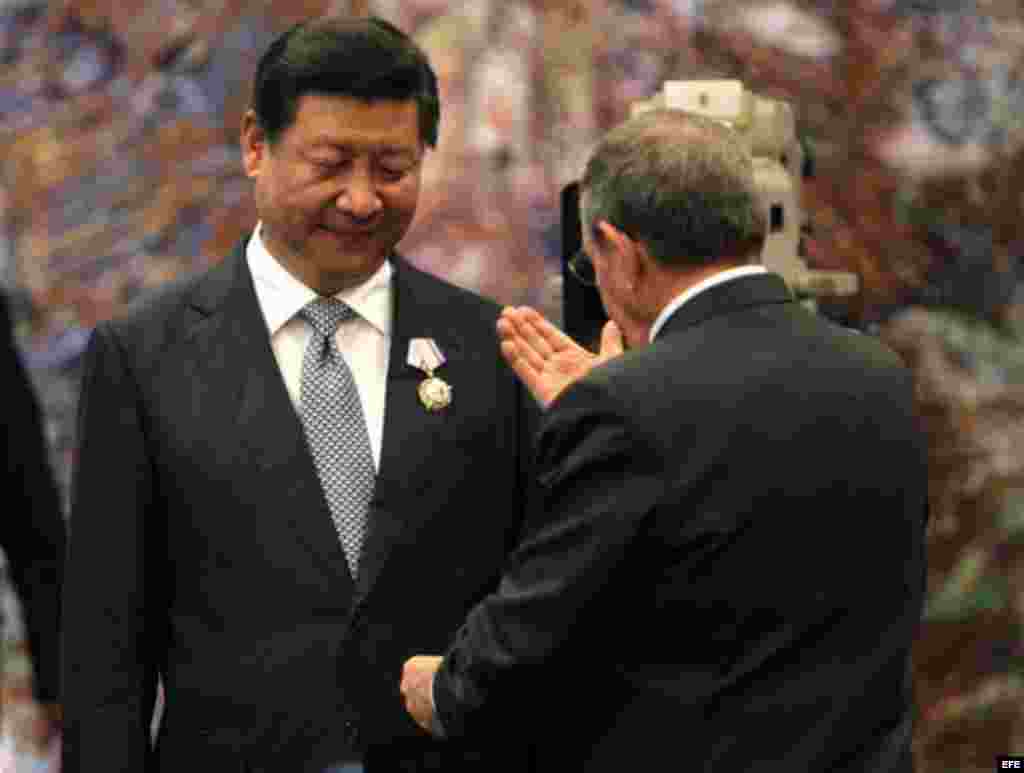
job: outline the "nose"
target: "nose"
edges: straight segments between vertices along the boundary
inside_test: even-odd
[[[383,203],[377,192],[372,176],[365,170],[353,170],[345,182],[336,202],[339,209],[355,218],[364,219],[371,217],[382,208]]]

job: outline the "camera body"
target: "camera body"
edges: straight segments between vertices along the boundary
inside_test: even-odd
[[[806,216],[801,204],[801,191],[805,170],[805,152],[797,134],[794,114],[790,103],[756,95],[745,88],[740,80],[668,80],[654,97],[632,104],[632,115],[656,108],[678,109],[719,120],[733,128],[745,144],[752,157],[759,204],[768,227],[760,262],[768,269],[780,275],[797,296],[811,304],[820,296],[846,296],[856,294],[859,288],[858,277],[851,272],[809,270],[801,255],[800,244]],[[562,271],[565,330],[578,340],[593,341],[606,319],[595,289],[582,287],[567,271]],[[563,260],[567,260],[580,246],[578,203],[578,182],[567,185],[562,194]]]

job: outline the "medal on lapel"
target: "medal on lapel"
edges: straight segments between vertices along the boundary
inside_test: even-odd
[[[442,379],[434,375],[434,371],[445,362],[445,358],[434,340],[429,338],[416,338],[410,340],[407,360],[408,364],[424,372],[427,376],[418,386],[418,396],[425,409],[432,412],[439,411],[449,406],[452,400],[452,387]]]

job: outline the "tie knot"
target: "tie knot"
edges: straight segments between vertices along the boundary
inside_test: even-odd
[[[345,303],[335,298],[325,298],[321,297],[309,303],[303,308],[301,313],[310,323],[318,334],[326,339],[334,335],[341,323],[355,317],[356,313]]]

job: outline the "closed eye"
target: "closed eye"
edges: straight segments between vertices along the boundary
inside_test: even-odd
[[[310,159],[309,162],[316,175],[320,177],[324,177],[336,174],[344,170],[346,166],[350,164],[349,160],[345,159],[325,159]]]
[[[378,171],[382,179],[388,182],[398,182],[412,171],[412,167],[402,166],[404,167],[380,166]]]

